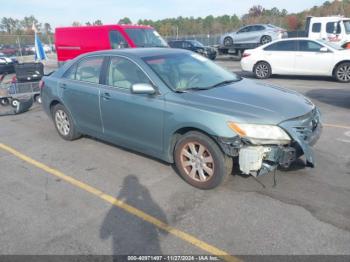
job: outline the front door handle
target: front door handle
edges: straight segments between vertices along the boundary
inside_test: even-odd
[[[64,89],[68,88],[67,87],[66,83],[60,83],[59,86],[60,88]]]
[[[110,93],[106,92],[105,92],[101,94],[101,97],[105,100],[110,100],[111,96]]]

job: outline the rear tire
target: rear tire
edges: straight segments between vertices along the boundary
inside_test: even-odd
[[[256,78],[261,79],[266,79],[270,77],[272,73],[271,67],[269,63],[262,61],[260,62],[259,62],[254,66],[253,73],[255,74]]]
[[[265,35],[261,37],[260,43],[263,45],[271,42],[272,40],[272,38],[270,36],[266,35]]]
[[[35,95],[34,97],[34,101],[40,104],[42,103],[41,95],[37,94],[39,95]]]
[[[81,137],[80,133],[76,131],[76,128],[73,120],[69,112],[63,105],[59,104],[58,104],[53,107],[52,111],[52,115],[55,126],[56,129],[59,135],[64,139],[68,141],[71,141],[77,139]]]
[[[19,106],[20,102],[18,99],[12,99],[11,104],[11,105],[13,108],[17,108]]]
[[[228,37],[230,36],[224,38],[224,42],[223,43],[225,47],[229,47],[233,45],[233,41],[232,37]]]
[[[350,64],[349,62],[345,62],[340,64],[336,67],[336,68],[334,72],[334,76],[337,81],[344,83],[349,83],[350,81]]]
[[[7,98],[3,98],[0,100],[0,104],[3,106],[5,106],[9,105],[9,99]]]
[[[209,137],[197,131],[191,131],[182,136],[178,141],[175,147],[174,156],[176,167],[182,178],[191,185],[197,188],[205,190],[215,188],[224,181],[232,171],[232,167],[233,163],[232,159],[224,154],[216,143]]]

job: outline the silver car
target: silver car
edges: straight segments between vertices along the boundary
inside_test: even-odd
[[[278,39],[284,38],[288,36],[286,30],[270,24],[256,24],[254,25],[250,25],[243,27],[237,31],[225,34],[221,38],[221,45],[226,46],[224,47],[229,47],[235,44],[265,44]]]

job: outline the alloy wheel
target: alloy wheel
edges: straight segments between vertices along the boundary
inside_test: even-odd
[[[207,182],[213,176],[215,171],[214,160],[211,154],[207,148],[203,145],[197,142],[190,142],[185,144],[181,151],[180,161],[181,159],[181,165],[186,174],[192,179],[199,182]]]
[[[266,78],[269,74],[269,68],[267,64],[263,63],[259,63],[256,67],[255,71],[256,75],[260,78]]]
[[[66,136],[69,134],[70,130],[70,124],[68,116],[63,110],[57,110],[55,113],[55,118],[56,126],[61,135]]]
[[[339,68],[337,71],[337,78],[341,81],[346,82],[350,81],[350,66],[349,64],[345,64],[340,67]]]
[[[271,42],[271,38],[267,36],[264,36],[261,40],[261,44],[263,44],[263,45],[268,43]]]

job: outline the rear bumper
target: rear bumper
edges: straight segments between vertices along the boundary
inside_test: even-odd
[[[243,71],[245,71],[252,72],[254,67],[254,61],[253,61],[248,57],[246,57],[241,59],[241,67]]]

